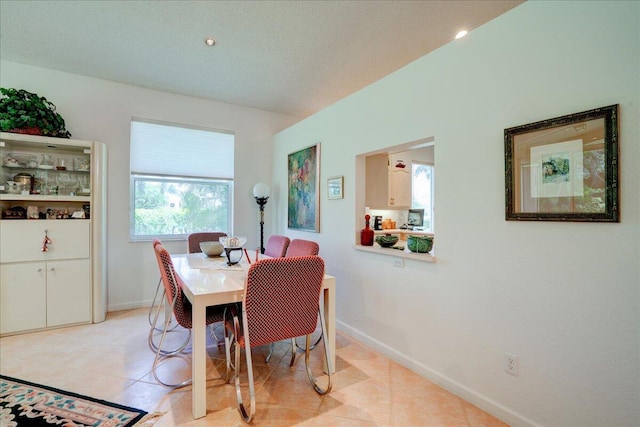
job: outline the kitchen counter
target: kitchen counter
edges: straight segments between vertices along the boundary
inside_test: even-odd
[[[429,253],[415,253],[408,250],[404,241],[399,241],[397,244],[405,247],[401,250],[390,248],[382,248],[376,243],[372,246],[364,246],[357,244],[353,246],[355,250],[366,252],[379,254],[397,258],[411,259],[413,260],[431,263],[436,263],[436,258],[433,254],[433,250]]]
[[[396,245],[404,248],[400,250],[391,248],[383,248],[377,242],[372,246],[364,246],[357,244],[353,246],[356,250],[381,254],[398,258],[404,258],[427,262],[436,262],[436,258],[433,254],[433,250],[429,253],[415,253],[410,251],[407,247],[407,239],[409,235],[423,235],[434,236],[434,233],[423,231],[418,231],[403,229],[388,229],[384,230],[374,230],[374,235],[379,235],[390,234],[399,236],[399,239]]]
[[[374,235],[379,235],[390,234],[399,235],[399,240],[406,240],[408,235],[423,235],[434,236],[434,233],[423,231],[403,229],[387,229],[383,230],[374,230]]]

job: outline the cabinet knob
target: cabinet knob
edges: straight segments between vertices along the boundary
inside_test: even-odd
[[[37,271],[37,272],[41,272],[44,270],[42,268],[38,268]]]
[[[51,266],[50,271],[55,271],[55,269],[56,268],[52,267]]]

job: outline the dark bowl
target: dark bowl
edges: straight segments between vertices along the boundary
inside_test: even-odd
[[[399,239],[398,236],[387,234],[385,235],[380,235],[375,238],[376,242],[382,247],[391,247],[395,245]]]

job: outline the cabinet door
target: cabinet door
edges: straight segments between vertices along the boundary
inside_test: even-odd
[[[91,285],[90,260],[51,261],[47,263],[47,327],[69,324],[91,322]]]
[[[0,333],[3,334],[26,330],[37,329],[46,327],[46,263],[19,263],[17,264],[0,264]]]
[[[2,238],[0,242],[0,262],[46,261],[51,260],[85,258],[90,257],[90,220],[0,220],[0,231]],[[52,242],[48,247],[48,252],[41,252],[45,235],[45,230]]]
[[[388,205],[388,180],[387,176],[388,162],[388,157],[385,153],[378,155],[374,155],[366,157],[366,184],[365,205],[373,209],[385,209]]]
[[[389,205],[396,207],[411,207],[411,173],[403,169],[396,169],[389,172]]]

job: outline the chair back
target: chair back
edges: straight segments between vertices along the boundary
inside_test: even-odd
[[[266,245],[264,254],[268,256],[273,258],[277,258],[284,257],[290,242],[290,240],[288,237],[280,235],[272,235],[268,240]]]
[[[154,247],[157,260],[161,275],[161,279],[164,287],[166,296],[168,303],[172,306],[172,310],[178,323],[185,328],[190,329],[192,326],[191,309],[191,305],[183,294],[182,290],[183,286],[183,281],[175,270],[174,265],[171,259],[169,252],[165,249],[161,243],[156,244],[154,241]]]
[[[223,232],[198,232],[188,235],[188,253],[195,253],[202,252],[199,245],[201,241],[202,242],[214,241],[218,242],[221,237],[227,237],[227,234]]]
[[[319,301],[324,273],[324,260],[317,256],[303,256],[299,257],[265,259],[251,265],[247,273],[246,288],[243,306],[243,316],[245,312],[248,325],[242,345],[246,343],[246,335],[249,335],[250,348],[273,342],[313,333],[316,329],[319,310]]]
[[[318,255],[319,251],[319,246],[317,242],[307,240],[299,239],[293,239],[290,243],[287,249],[285,257],[301,256],[310,255]]]

